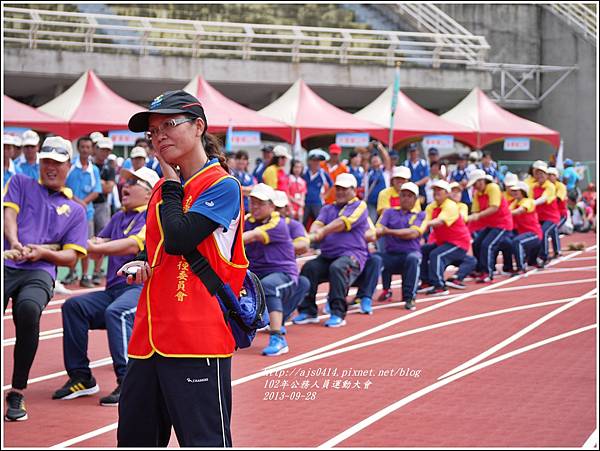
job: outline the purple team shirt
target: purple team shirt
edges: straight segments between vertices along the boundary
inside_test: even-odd
[[[15,174],[8,182],[3,200],[5,208],[11,208],[18,209],[17,222],[19,242],[24,245],[31,244],[60,244],[63,249],[73,249],[82,254],[86,254],[88,227],[85,210],[82,206],[69,198],[64,192],[50,191],[36,180],[21,174]],[[3,261],[7,267],[26,270],[43,270],[49,273],[53,280],[56,279],[56,267],[53,263],[43,260],[32,262],[17,262],[7,259]],[[11,249],[5,236],[4,241],[5,249]]]
[[[111,241],[131,237],[135,239],[141,251],[145,242],[146,207],[133,209],[129,211],[122,210],[116,213],[105,227],[97,236],[101,238],[109,238]],[[116,275],[117,271],[126,263],[134,259],[135,254],[127,254],[129,255],[110,256],[108,260],[106,289],[117,285],[126,283],[126,277]]]
[[[249,269],[261,278],[273,272],[282,272],[288,274],[297,284],[298,278],[298,268],[296,263],[294,247],[285,218],[274,212],[266,221],[262,222],[256,221],[250,216],[246,219],[244,229],[246,231],[258,229],[262,230],[268,237],[268,243],[253,242],[245,246],[246,255],[249,261]]]
[[[298,221],[294,219],[290,218],[286,218],[286,223],[287,223],[291,239],[294,241],[298,238],[306,238],[308,241],[308,236],[306,230],[302,224]]]
[[[409,228],[413,226],[420,227],[425,218],[425,212],[415,213],[399,209],[385,209],[379,223],[390,229],[400,229]],[[391,252],[398,253],[421,252],[421,235],[417,238],[408,240],[387,235],[384,236],[385,244],[385,252]]]
[[[344,206],[339,206],[335,204],[326,205],[322,208],[316,221],[318,221],[326,225],[338,218],[345,218],[346,223],[350,230],[329,234],[321,241],[321,256],[328,258],[336,258],[342,256],[353,256],[359,263],[361,272],[369,255],[367,243],[364,237],[366,232],[370,227],[368,220],[368,211],[364,202],[356,198],[354,198]]]

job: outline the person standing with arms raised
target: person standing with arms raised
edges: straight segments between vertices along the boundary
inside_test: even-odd
[[[128,276],[128,282],[144,283],[137,309],[129,350],[128,370],[122,384],[119,406],[118,446],[123,447],[167,446],[173,425],[180,446],[231,447],[231,357],[235,349],[235,341],[217,300],[192,270],[202,255],[220,279],[227,281],[234,294],[238,297],[248,266],[241,237],[243,230],[243,204],[240,184],[228,171],[224,163],[225,158],[215,138],[206,132],[208,126],[202,104],[194,97],[183,90],[166,92],[154,99],[148,111],[137,113],[129,120],[129,129],[135,132],[148,131],[165,177],[156,184],[149,201],[146,228],[147,261],[134,261],[123,266],[119,272],[133,272],[135,276]]]

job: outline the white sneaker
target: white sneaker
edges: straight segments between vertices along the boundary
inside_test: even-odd
[[[56,279],[55,282],[54,289],[54,293],[68,295],[73,293],[73,291],[65,287],[60,280]]]

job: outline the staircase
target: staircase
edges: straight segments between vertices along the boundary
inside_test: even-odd
[[[592,45],[597,46],[597,14],[596,5],[580,3],[554,3],[550,4],[543,4],[542,6],[573,28],[576,32]]]

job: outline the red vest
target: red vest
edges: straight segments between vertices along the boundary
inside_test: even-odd
[[[560,214],[556,199],[549,204],[546,202],[540,205],[536,205],[536,209],[538,216],[540,222],[549,221],[556,224],[560,223]],[[533,198],[537,199],[543,195],[545,190],[540,185],[536,183],[533,188],[533,192],[534,194]]]
[[[168,357],[229,357],[234,352],[235,342],[216,299],[210,295],[200,279],[190,270],[189,265],[183,256],[169,255],[164,251],[162,227],[159,214],[164,178],[154,188],[148,208],[146,224],[146,245],[149,263],[153,269],[152,275],[145,283],[139,300],[128,352],[131,358],[148,358],[155,352]],[[228,282],[235,294],[239,294],[245,276],[248,263],[245,255],[242,237],[244,220],[243,197],[239,194],[242,201],[240,208],[240,219],[235,240],[231,252],[231,261],[222,256],[214,234],[202,241],[197,248],[224,282]],[[183,208],[185,213],[202,192],[229,175],[216,163],[203,169],[184,184]]]
[[[482,228],[488,227],[493,228],[499,228],[505,230],[512,230],[513,228],[512,216],[509,210],[508,203],[505,197],[501,195],[501,203],[496,212],[491,215],[478,219]],[[481,194],[477,192],[473,196],[477,196],[479,205],[479,212],[483,211],[489,207],[489,199],[487,194]]]
[[[471,235],[461,216],[459,215],[458,219],[450,226],[443,224],[434,228],[434,238],[435,242],[439,247],[445,243],[450,243],[459,247],[468,252],[471,242]],[[432,210],[432,219],[436,219],[441,212],[441,208],[439,206]]]
[[[514,228],[517,230],[517,234],[523,234],[529,232],[531,232],[537,235],[539,239],[543,239],[543,232],[541,228],[536,210],[532,212],[525,212],[517,215],[513,215]],[[516,199],[511,205],[511,209],[515,209],[519,208],[518,202]]]

